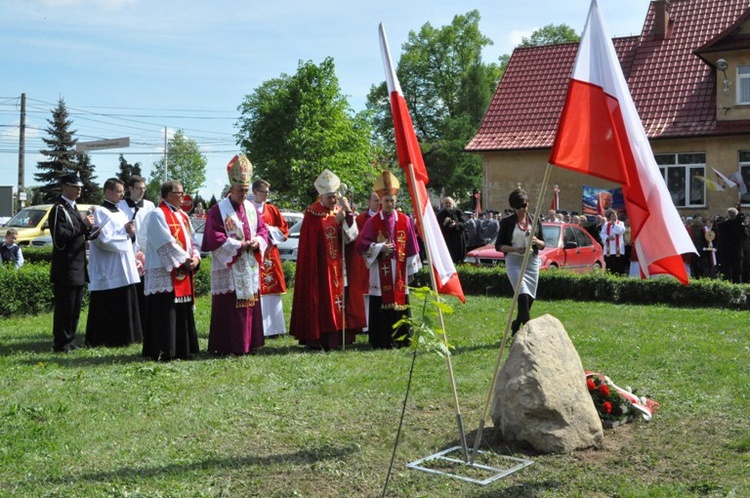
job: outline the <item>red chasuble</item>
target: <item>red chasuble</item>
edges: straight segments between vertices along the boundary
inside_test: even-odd
[[[394,212],[395,219],[395,234],[390,234],[388,223],[379,216],[374,217],[372,223],[378,242],[391,242],[396,250],[389,257],[379,258],[377,262],[380,281],[382,303],[380,308],[401,310],[406,309],[406,246],[408,227],[404,213]],[[395,276],[391,262],[395,257]]]
[[[353,330],[358,333],[367,326],[364,297],[369,291],[369,270],[366,265],[363,257],[356,249],[356,243],[346,245],[346,268],[347,272],[346,307],[346,326],[348,330]],[[355,221],[360,232],[366,221],[370,218],[368,210],[356,216]]]
[[[282,294],[286,293],[287,288],[283,272],[282,264],[277,245],[270,245],[265,251],[263,261],[261,262],[260,283],[260,291],[262,295],[275,294]],[[264,211],[261,217],[267,226],[273,226],[277,228],[287,237],[289,233],[288,224],[279,211],[275,206],[266,203],[264,207]]]
[[[166,203],[161,202],[159,206],[164,215],[171,234],[175,239],[182,249],[187,251],[187,241],[191,236],[188,232],[191,226],[186,214],[180,210],[176,212],[171,209]],[[172,270],[171,274],[175,297],[175,302],[179,303],[188,302],[194,302],[193,287],[193,272],[181,266]],[[182,219],[178,220],[179,215]]]
[[[340,334],[343,325],[344,287],[342,260],[341,225],[335,221],[336,211],[329,211],[321,203],[317,202],[306,209],[300,234],[290,327],[290,333],[300,341],[309,345],[314,342],[328,343],[328,338],[323,336],[335,333]]]

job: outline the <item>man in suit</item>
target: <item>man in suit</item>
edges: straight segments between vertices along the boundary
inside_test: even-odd
[[[85,246],[88,238],[95,234],[94,219],[92,213],[83,218],[77,210],[75,201],[81,194],[83,183],[75,172],[61,177],[61,195],[52,208],[49,219],[51,236],[53,241],[53,249],[51,271],[51,280],[53,284],[54,302],[53,335],[53,350],[57,352],[67,352],[78,348],[74,341],[79,319],[84,288],[88,280]]]

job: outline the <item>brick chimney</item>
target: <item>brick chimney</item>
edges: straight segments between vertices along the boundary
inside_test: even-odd
[[[655,40],[663,40],[669,38],[670,30],[670,22],[671,0],[653,0],[652,3],[655,11],[653,33]]]

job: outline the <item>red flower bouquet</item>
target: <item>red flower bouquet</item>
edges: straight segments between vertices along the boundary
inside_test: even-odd
[[[638,396],[628,388],[623,389],[614,384],[607,376],[597,373],[586,371],[586,383],[590,395],[605,427],[611,428],[639,417],[646,421],[650,420],[652,416],[659,408],[659,403],[645,396]]]

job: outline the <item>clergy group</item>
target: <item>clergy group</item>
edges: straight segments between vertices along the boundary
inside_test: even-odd
[[[76,334],[84,287],[87,283],[91,298],[83,342],[89,347],[119,347],[142,341],[142,355],[156,361],[191,358],[199,352],[194,313],[195,299],[194,275],[201,267],[201,252],[211,254],[211,312],[207,351],[216,355],[251,355],[264,345],[266,337],[287,333],[281,297],[287,290],[277,244],[286,239],[290,230],[279,209],[266,202],[271,185],[262,179],[252,181],[253,167],[246,155],[238,154],[227,165],[229,193],[207,212],[201,248],[197,244],[191,220],[181,208],[184,190],[180,181],[163,182],[158,205],[144,199],[146,181],[135,175],[126,184],[114,177],[104,182],[104,203],[89,214],[78,213],[75,203],[84,185],[75,173],[61,178],[61,194],[50,217],[53,246],[52,278],[55,303],[53,326],[53,349],[62,353],[77,349]],[[366,210],[356,216],[346,196],[340,194],[341,181],[335,173],[325,169],[314,182],[319,197],[305,209],[300,235],[289,331],[305,348],[327,350],[341,348],[353,343],[358,333],[369,333],[369,342],[375,349],[409,345],[410,330],[405,325],[394,332],[393,326],[408,310],[408,284],[422,265],[413,221],[396,208],[400,184],[388,170],[377,176]]]

